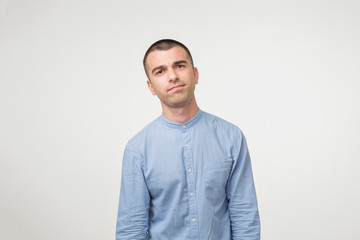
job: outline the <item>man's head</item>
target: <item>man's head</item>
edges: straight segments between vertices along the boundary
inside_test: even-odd
[[[157,96],[160,100],[164,111],[167,109],[180,108],[188,108],[197,109],[197,107],[194,94],[195,86],[198,82],[198,71],[196,67],[193,67],[192,59],[189,50],[182,44],[174,40],[160,40],[152,45],[146,53],[144,59],[144,65],[146,73],[148,77],[147,84],[152,94]]]
[[[157,41],[150,46],[146,52],[143,59],[143,64],[145,72],[148,78],[150,79],[149,77],[147,61],[148,56],[151,52],[156,51],[165,51],[170,49],[176,46],[178,46],[182,48],[186,51],[188,59],[190,60],[192,67],[194,67],[193,59],[189,50],[185,45],[175,40],[171,39],[163,39]]]

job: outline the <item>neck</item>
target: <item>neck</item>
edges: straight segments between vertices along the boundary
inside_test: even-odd
[[[175,122],[180,123],[184,123],[191,119],[192,118],[198,113],[199,109],[195,100],[191,103],[185,106],[176,108],[169,107],[164,104],[162,104],[162,108],[164,117],[169,120]]]

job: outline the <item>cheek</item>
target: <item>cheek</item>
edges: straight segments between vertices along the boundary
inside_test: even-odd
[[[152,84],[152,88],[154,92],[159,93],[163,92],[166,88],[165,85],[158,82],[154,83],[156,84]]]
[[[194,75],[191,73],[192,74],[187,74],[186,77],[188,79],[190,79],[188,80],[196,84],[197,82],[197,81]]]

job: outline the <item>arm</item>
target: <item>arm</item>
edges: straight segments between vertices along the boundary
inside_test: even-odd
[[[253,179],[250,158],[245,138],[241,132],[239,131],[234,150],[234,161],[227,187],[227,193],[232,231],[232,240],[260,240],[260,222],[256,194]]]
[[[125,240],[135,239],[139,240],[148,239],[147,235],[148,227],[148,223],[150,200],[150,196],[145,181],[142,169],[141,159],[141,155],[131,150],[127,146],[124,153],[122,171],[122,176],[120,196],[116,230],[116,240]]]

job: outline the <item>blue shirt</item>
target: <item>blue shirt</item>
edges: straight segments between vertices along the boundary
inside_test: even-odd
[[[170,121],[162,115],[148,125],[129,141],[124,152],[121,187],[116,232],[116,239],[137,240],[145,239],[164,240],[184,240],[188,239],[205,240],[260,240],[260,223],[256,196],[249,154],[244,135],[238,127],[220,118],[199,110],[195,116],[184,124]]]

